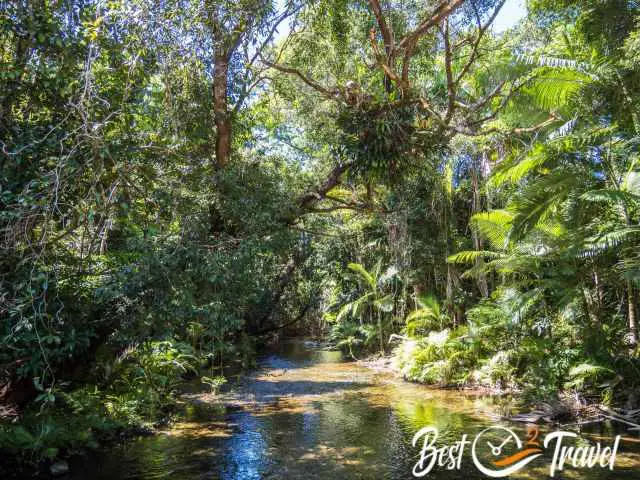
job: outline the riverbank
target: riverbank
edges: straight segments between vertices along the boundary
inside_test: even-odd
[[[623,405],[606,405],[593,399],[587,399],[579,393],[574,391],[558,391],[555,396],[542,400],[528,401],[524,399],[522,389],[516,387],[504,388],[471,383],[466,384],[438,385],[431,385],[415,381],[404,377],[398,365],[398,359],[392,354],[374,354],[357,361],[358,365],[376,372],[391,375],[404,381],[421,385],[425,388],[444,390],[454,390],[476,395],[509,396],[520,399],[514,406],[515,413],[498,416],[502,420],[530,424],[546,424],[558,426],[564,428],[610,422],[614,422],[633,431],[640,431],[640,410],[631,408],[623,408]]]
[[[0,449],[6,461],[0,463],[0,477],[5,478],[19,478],[39,472],[65,473],[62,462],[73,457],[116,444],[130,438],[148,435],[166,428],[182,415],[183,404],[180,400],[181,392],[194,387],[200,390],[216,388],[225,381],[212,366],[207,353],[194,349],[192,345],[170,340],[144,342],[117,352],[103,352],[82,381],[76,379],[73,390],[69,386],[69,382],[59,381],[57,385],[42,392],[35,401],[23,407],[19,417],[5,418],[0,422]],[[233,360],[244,361],[244,355],[237,359],[229,355],[229,363]]]

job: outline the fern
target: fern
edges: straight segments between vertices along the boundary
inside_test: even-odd
[[[358,275],[360,279],[364,280],[371,289],[375,291],[377,287],[377,282],[373,274],[369,273],[364,266],[358,263],[349,263],[347,268]]]
[[[582,363],[572,368],[569,372],[570,381],[566,382],[565,387],[583,389],[587,382],[594,382],[604,377],[616,375],[614,370],[603,366],[587,363]]]
[[[632,193],[626,191],[611,189],[600,189],[596,190],[591,190],[584,193],[580,196],[581,199],[592,202],[611,203],[616,203],[631,204],[640,200],[640,197]]]

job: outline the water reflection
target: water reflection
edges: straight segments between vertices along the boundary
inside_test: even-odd
[[[342,360],[339,353],[306,346],[299,341],[284,346],[282,351],[265,357],[260,363],[262,368],[243,381],[235,393],[225,396],[226,411],[202,399],[188,407],[184,422],[177,425],[165,434],[137,440],[76,462],[72,466],[72,478],[111,479],[266,479],[296,478],[315,479],[411,479],[411,470],[418,457],[418,451],[409,445],[414,433],[425,425],[439,428],[441,444],[453,443],[465,434],[474,435],[495,422],[493,415],[509,406],[510,399],[434,390],[400,381]],[[627,479],[640,477],[640,443],[625,442],[615,471],[601,470],[567,470],[554,478]],[[483,478],[466,454],[462,463],[462,471],[434,470],[428,477],[443,480],[465,478],[470,480]],[[539,459],[513,478],[548,478],[548,455],[545,460]],[[585,433],[585,438],[602,436],[607,443],[612,432],[598,427]],[[520,426],[514,426],[519,433],[524,433]]]
[[[269,459],[266,454],[266,443],[263,437],[264,426],[261,419],[245,412],[230,415],[229,420],[237,428],[231,438],[225,443],[224,458],[221,477],[226,480],[257,480],[261,479],[265,470],[269,465]]]

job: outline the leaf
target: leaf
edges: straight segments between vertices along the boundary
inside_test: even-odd
[[[36,389],[37,390],[41,392],[45,390],[40,378],[41,377],[34,377],[33,379],[33,383]]]
[[[490,258],[503,258],[504,254],[498,252],[486,251],[464,251],[451,255],[447,258],[447,262],[451,263],[462,264],[474,263],[479,258],[483,259]]]
[[[58,455],[59,453],[59,449],[55,447],[49,447],[44,450],[43,455],[46,459],[47,458],[51,460],[55,459]]]
[[[593,202],[612,203],[618,203],[631,204],[640,200],[640,197],[626,191],[611,189],[599,189],[597,190],[591,190],[584,193],[580,196],[581,199]]]
[[[471,219],[471,226],[496,249],[506,249],[510,230],[513,222],[514,215],[506,210],[491,210],[493,211],[475,214]]]
[[[604,375],[615,375],[616,373],[610,368],[584,362],[570,369],[568,376],[571,380],[565,384],[566,387],[571,388],[583,388],[585,383],[588,381],[592,382]],[[611,388],[616,385],[610,385]]]
[[[539,167],[543,166],[548,159],[548,157],[542,145],[538,145],[531,150],[521,159],[513,160],[509,163],[504,163],[495,170],[490,180],[491,184],[497,187],[509,183],[515,184],[531,173],[536,171]]]
[[[355,273],[363,280],[364,280],[371,290],[375,291],[377,287],[377,283],[373,275],[366,270],[364,266],[358,263],[348,263],[348,269]]]
[[[394,299],[393,295],[389,294],[377,300],[374,303],[377,309],[387,313],[392,311],[394,306]]]

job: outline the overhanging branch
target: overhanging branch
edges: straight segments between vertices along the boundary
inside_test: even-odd
[[[337,87],[325,87],[318,82],[309,77],[296,68],[271,62],[261,57],[264,64],[276,70],[296,76],[306,84],[327,98],[335,100],[337,96],[341,96],[341,90]]]

